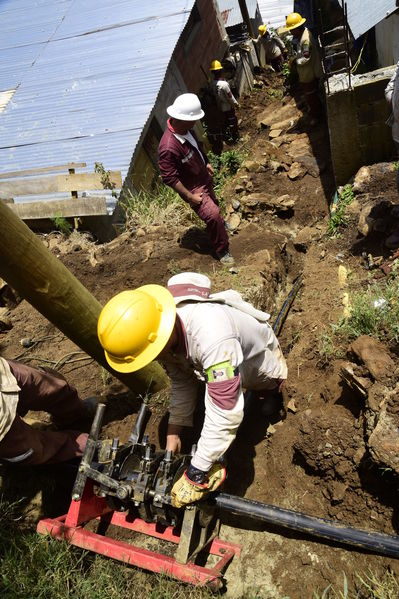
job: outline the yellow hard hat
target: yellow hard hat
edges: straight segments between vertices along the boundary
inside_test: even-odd
[[[259,26],[258,29],[259,34],[262,36],[266,34],[267,26],[264,24],[263,24]]]
[[[133,290],[124,291],[111,298],[103,308],[98,319],[97,331],[99,340],[104,350],[106,359],[109,365],[118,372],[127,373],[136,371],[144,367],[154,360],[166,345],[174,328],[176,313],[175,301],[171,293],[165,288],[159,285],[146,285]]]
[[[210,70],[213,71],[222,70],[223,68],[221,62],[217,60],[213,60],[211,63]]]
[[[286,19],[286,25],[285,30],[288,31],[296,28],[302,25],[306,22],[306,19],[304,18],[298,13],[293,12],[288,15]]]

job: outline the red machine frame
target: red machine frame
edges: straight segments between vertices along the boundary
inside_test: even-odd
[[[48,534],[57,539],[65,540],[74,545],[143,569],[166,575],[193,585],[208,586],[214,590],[218,590],[222,585],[222,575],[225,568],[235,555],[240,556],[241,546],[214,538],[206,548],[205,553],[221,557],[216,565],[211,568],[200,566],[190,562],[184,564],[177,562],[175,558],[134,546],[133,544],[109,538],[97,533],[84,529],[84,525],[93,520],[102,521],[119,527],[177,544],[181,541],[179,531],[171,526],[162,526],[153,523],[149,523],[126,512],[113,511],[107,504],[105,499],[98,497],[94,495],[92,481],[87,481],[81,501],[72,501],[67,514],[58,518],[49,518],[40,520],[37,526],[37,532],[41,534]]]

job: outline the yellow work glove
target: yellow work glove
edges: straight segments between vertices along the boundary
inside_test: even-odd
[[[214,491],[222,485],[226,477],[226,469],[221,463],[215,463],[208,472],[207,481],[203,483],[196,483],[190,480],[187,475],[187,469],[182,475],[174,484],[171,491],[171,502],[174,507],[179,508],[184,507],[184,506],[201,500],[208,494]]]

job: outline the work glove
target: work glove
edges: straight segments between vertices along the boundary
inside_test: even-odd
[[[226,469],[221,463],[214,463],[208,473],[203,472],[190,466],[174,484],[171,491],[171,502],[174,507],[179,508],[192,503],[202,500],[205,496],[214,491],[222,485],[226,477]],[[199,472],[203,473],[204,482],[195,482],[189,478],[193,473],[197,474]],[[192,478],[198,478],[196,475]]]

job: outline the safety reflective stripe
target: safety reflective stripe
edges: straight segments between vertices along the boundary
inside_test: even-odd
[[[32,455],[34,451],[32,447],[25,452],[24,453],[14,457],[8,458],[2,457],[1,460],[6,461],[12,463],[16,463],[24,461],[26,459]]]

